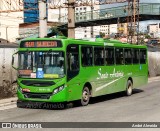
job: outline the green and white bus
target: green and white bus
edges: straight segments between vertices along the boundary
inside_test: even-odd
[[[36,102],[49,102],[53,103],[62,102],[69,102],[73,101],[78,100],[82,106],[88,105],[90,98],[93,97],[124,91],[125,91],[128,96],[132,94],[132,89],[137,88],[147,83],[148,79],[148,68],[147,51],[147,47],[142,45],[133,45],[126,43],[125,44],[118,41],[104,40],[99,38],[94,41],[84,40],[80,40],[65,38],[34,38],[21,41],[19,46],[18,53],[18,76],[17,80],[18,86],[17,92],[18,96],[18,102],[20,106],[20,103],[31,101]]]

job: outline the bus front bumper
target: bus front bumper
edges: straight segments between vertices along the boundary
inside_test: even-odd
[[[45,102],[35,101],[26,101],[22,100],[24,101],[20,100],[17,100],[17,107],[21,108],[25,108],[40,109],[65,109],[66,107],[66,102],[60,103]]]
[[[41,103],[46,102],[54,103],[61,102],[66,102],[67,100],[66,89],[65,89],[61,91],[56,94],[48,93],[41,93],[25,92],[26,93],[19,91],[21,90],[17,90],[18,101],[26,101],[39,102],[43,102]]]

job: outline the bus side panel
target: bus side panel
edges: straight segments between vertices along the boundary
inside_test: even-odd
[[[111,81],[115,80],[113,78],[111,79],[109,78],[109,74],[111,73],[113,69],[109,69],[103,66],[98,66],[100,67],[84,67],[81,69],[83,73],[84,74],[81,74],[82,79],[83,77],[83,81],[86,81],[90,83],[92,87],[92,97],[97,96],[103,95],[111,92],[109,91],[112,91],[112,87],[114,87],[114,83]],[[112,68],[114,68],[113,66]]]
[[[137,88],[138,86],[138,88],[143,85],[147,84],[148,80],[148,65],[147,64],[143,64],[141,65],[133,65],[134,71],[135,69],[133,76],[134,74],[133,80],[133,84],[134,88]]]
[[[123,81],[123,80],[124,78],[120,76],[117,75],[116,77],[116,74],[117,72],[122,73],[122,70],[121,70],[115,66],[104,66],[104,70],[106,70],[102,73],[106,73],[106,71],[108,75],[108,79],[107,77],[103,82],[103,85],[106,85],[101,91],[100,90],[98,95],[102,95],[109,94],[121,91],[123,86],[122,87],[123,82],[122,83],[118,81]]]
[[[69,95],[68,93],[68,101],[71,101],[81,99],[82,94],[83,84],[81,81],[83,80],[79,79],[79,75],[77,76],[69,81],[68,80],[67,86]]]
[[[86,68],[82,69],[85,74],[85,76],[86,76],[84,81],[88,80],[88,77],[91,83],[92,87],[92,97],[108,94],[114,93],[117,92],[124,90],[124,82],[121,82],[124,78],[120,76],[116,75],[116,73],[121,73],[121,75],[123,74],[121,69],[121,68],[117,70],[114,65],[112,66],[102,66],[98,67]],[[120,82],[121,85],[116,87],[115,84],[116,86],[117,81],[121,81]]]

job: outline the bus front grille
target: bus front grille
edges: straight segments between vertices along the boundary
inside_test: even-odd
[[[27,92],[23,93],[25,97],[25,98],[29,98],[42,99],[49,99],[52,94],[53,93],[32,93]]]
[[[56,84],[52,81],[42,81],[34,80],[36,81],[27,80],[23,80],[20,82],[24,85],[29,86],[42,87],[46,87],[51,86]]]

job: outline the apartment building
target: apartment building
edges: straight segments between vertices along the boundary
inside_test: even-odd
[[[99,7],[99,5],[95,6],[92,7],[90,6],[86,6],[76,7],[75,10],[75,21],[88,21],[86,20],[91,19],[91,17],[94,17],[94,12],[98,10],[99,10],[100,5]],[[88,26],[90,27],[79,27],[75,28],[75,38],[79,39],[83,38],[87,38],[96,37],[98,34],[99,36],[100,30],[100,26],[92,26],[94,27]],[[90,12],[90,16],[89,13],[87,16],[86,13],[86,12]],[[92,12],[90,11],[94,11],[93,12],[93,16],[91,16],[92,14],[91,14]]]
[[[110,36],[109,35],[118,33],[117,28],[117,24],[112,24],[110,25],[101,25],[100,28],[100,32],[104,33],[106,36]]]
[[[160,37],[160,23],[155,23],[157,24],[149,24],[147,27],[148,33],[153,37]]]

